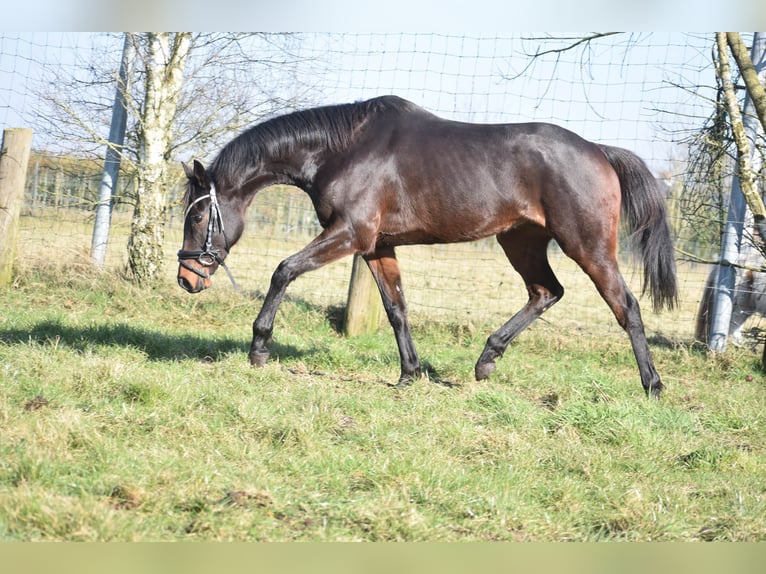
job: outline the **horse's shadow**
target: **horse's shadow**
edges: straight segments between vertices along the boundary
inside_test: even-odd
[[[245,357],[249,349],[249,341],[228,337],[202,336],[168,333],[153,329],[123,323],[113,324],[97,324],[85,326],[71,326],[56,320],[44,320],[29,328],[15,329],[0,331],[0,342],[8,344],[26,344],[33,343],[67,347],[82,352],[96,349],[101,346],[132,348],[144,353],[150,361],[160,361],[198,360],[208,362],[223,360],[227,355],[238,353]],[[269,345],[274,356],[299,359],[311,354],[311,350],[302,350],[290,345],[285,345],[271,340]]]
[[[0,343],[12,345],[45,345],[68,348],[80,352],[98,352],[99,347],[134,349],[144,354],[149,361],[174,362],[187,360],[211,363],[223,361],[232,355],[242,357],[243,362],[247,360],[250,342],[244,338],[220,337],[211,334],[205,335],[170,333],[157,329],[123,323],[108,323],[73,326],[56,319],[47,319],[26,328],[0,330]],[[271,340],[268,345],[272,358],[282,361],[289,360],[310,362],[327,351],[321,345],[304,348]],[[428,363],[424,363],[422,377],[438,385],[449,387],[458,387],[462,385],[444,379],[436,369]],[[339,330],[339,312],[335,308],[327,310],[327,317],[334,329]],[[398,363],[393,353],[389,359],[392,366]],[[380,357],[376,355],[376,362],[380,362]],[[360,365],[365,359],[360,357]]]

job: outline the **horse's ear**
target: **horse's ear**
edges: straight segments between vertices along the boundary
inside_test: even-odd
[[[209,178],[203,165],[196,158],[193,162],[193,167],[191,167],[184,162],[180,162],[183,168],[186,176],[189,180],[193,182],[199,187],[207,187],[209,184]]]
[[[209,179],[205,169],[201,162],[195,159],[193,163],[193,175],[197,182],[200,187],[207,187],[209,184]]]
[[[181,164],[185,174],[188,179],[193,179],[194,175],[192,168],[189,167],[186,163],[182,161]]]

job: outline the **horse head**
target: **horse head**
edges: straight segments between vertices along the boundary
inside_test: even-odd
[[[211,277],[220,265],[227,270],[224,262],[233,244],[240,238],[244,225],[244,217],[240,210],[232,208],[225,194],[221,194],[210,175],[199,161],[194,160],[192,168],[182,163],[188,181],[185,199],[184,224],[184,233],[182,249],[178,251],[179,268],[177,277],[179,285],[190,293],[197,293],[211,286]]]

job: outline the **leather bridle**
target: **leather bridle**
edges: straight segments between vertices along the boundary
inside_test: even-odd
[[[205,199],[210,198],[209,214],[204,249],[198,250],[179,250],[177,256],[180,265],[204,279],[210,279],[210,274],[204,268],[209,267],[216,263],[223,267],[236,290],[240,291],[238,285],[220,253],[219,249],[213,249],[213,238],[217,232],[223,235],[226,252],[229,253],[230,245],[225,231],[219,203],[217,197],[215,186],[211,183],[210,192],[197,198],[189,204],[184,214],[184,223],[195,205]],[[198,268],[187,263],[188,259],[196,261],[202,268]]]

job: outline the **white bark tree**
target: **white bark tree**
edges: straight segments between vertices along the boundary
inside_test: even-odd
[[[765,78],[760,77],[740,34],[735,32],[725,33],[725,41],[728,45],[733,55],[745,84],[749,98],[761,125],[761,133],[766,132],[766,88],[763,82]],[[735,127],[735,119],[738,109],[731,114],[732,124],[739,154],[740,177],[746,176],[748,188],[743,184],[743,190],[747,202],[754,216],[755,224],[762,240],[766,240],[766,208],[761,198],[765,190],[758,191],[754,183],[757,170],[753,170],[753,166],[748,164],[747,159],[750,155],[749,143],[740,118],[739,123],[740,134]],[[719,51],[723,50],[724,42],[723,33],[719,33]],[[737,107],[736,98],[732,96],[732,107]],[[760,64],[762,77],[765,71],[761,60]]]
[[[184,78],[184,70],[191,48],[191,33],[186,32],[170,33],[146,33],[144,40],[145,80],[144,102],[138,128],[137,188],[130,236],[128,244],[128,267],[133,278],[141,283],[158,278],[164,264],[164,227],[167,204],[165,189],[167,185],[167,168],[173,143],[175,117]]]
[[[716,32],[716,38],[719,60],[719,74],[722,81],[731,128],[737,148],[737,172],[745,199],[757,222],[762,222],[766,216],[766,209],[756,187],[755,180],[755,175],[751,161],[751,147],[745,127],[731,74],[727,44],[727,37],[735,37],[739,42],[734,44],[737,49],[745,49],[740,36],[734,33]],[[756,86],[764,92],[747,51],[744,50],[744,56],[750,64]],[[745,67],[744,62],[740,63],[743,54],[735,50],[735,54],[739,53],[740,59],[737,60],[741,74]],[[751,96],[751,102],[755,103],[758,99]]]
[[[138,170],[138,194],[115,195],[114,201],[133,204],[134,212],[128,250],[128,272],[136,281],[147,281],[158,277],[163,267],[162,243],[173,181],[168,180],[172,163],[190,156],[203,157],[217,149],[243,127],[276,113],[312,104],[314,74],[304,72],[313,64],[299,54],[300,35],[284,34],[200,33],[131,33],[135,43],[136,61],[134,82],[125,97],[128,113],[128,122],[125,143],[119,151],[125,168]],[[121,63],[114,35],[90,35],[92,49],[79,51],[75,67],[50,66],[45,71],[39,90],[44,106],[33,114],[30,122],[40,136],[35,139],[41,147],[101,159],[106,146],[115,88],[115,75]]]
[[[740,33],[734,32],[725,33],[727,42],[738,65],[739,70],[762,127],[766,132],[766,87],[764,84],[764,78],[760,77],[758,72],[742,39]]]

